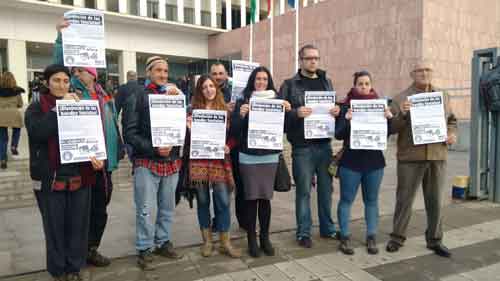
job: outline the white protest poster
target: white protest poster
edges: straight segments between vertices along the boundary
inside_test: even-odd
[[[311,139],[330,138],[334,136],[335,126],[335,119],[329,112],[335,105],[335,91],[305,91],[305,106],[312,109],[312,114],[304,119],[304,131],[305,139]]]
[[[238,60],[232,60],[232,90],[231,101],[235,101],[242,97],[242,93],[248,82],[251,72],[261,64],[258,63]]]
[[[285,111],[283,104],[283,100],[275,99],[251,98],[250,102],[248,133],[248,148],[257,149],[282,150],[283,146],[284,116]]]
[[[173,95],[151,94],[149,97],[149,105],[151,125],[151,134],[153,147],[178,146],[183,146],[186,132],[186,114],[185,95]]]
[[[411,103],[410,113],[412,128],[412,132],[414,145],[418,145],[425,144],[445,142],[447,138],[447,126],[445,116],[443,92],[432,92],[430,93],[423,93],[410,96],[407,98]]]
[[[57,100],[56,103],[60,157],[62,164],[82,162],[90,161],[90,157],[95,157],[100,160],[107,159],[106,149],[100,109],[98,101],[92,100],[82,100],[78,102],[71,100]]]
[[[192,115],[191,135],[190,152],[190,159],[224,159],[225,154],[224,151],[226,140],[227,111],[218,110],[193,110]]]
[[[370,100],[351,100],[352,118],[350,122],[350,148],[360,150],[385,150],[387,146],[387,138],[388,134],[387,121],[385,117],[385,109],[387,105],[387,101],[384,99],[374,99]]]
[[[73,66],[83,67],[106,68],[105,43],[104,15],[102,11],[90,9],[77,9],[65,13],[64,18],[70,23],[69,27],[62,30],[63,51],[64,65],[68,67],[75,67]]]

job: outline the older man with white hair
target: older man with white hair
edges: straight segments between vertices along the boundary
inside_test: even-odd
[[[412,208],[418,188],[422,185],[427,217],[427,229],[425,233],[427,247],[438,255],[444,257],[450,257],[451,253],[442,243],[443,238],[441,205],[442,201],[442,192],[445,185],[448,148],[448,145],[456,143],[457,121],[449,106],[449,98],[446,92],[443,92],[445,109],[445,116],[447,124],[447,141],[440,143],[417,145],[413,144],[410,111],[411,104],[407,97],[420,93],[441,91],[432,83],[433,70],[431,65],[427,62],[418,62],[410,73],[413,81],[412,85],[394,98],[391,108],[394,117],[392,121],[392,132],[398,134],[397,147],[397,181],[396,204],[393,225],[393,232],[390,234],[391,238],[386,247],[387,252],[396,252],[403,246],[412,212]]]

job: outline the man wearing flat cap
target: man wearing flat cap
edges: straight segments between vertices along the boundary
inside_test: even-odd
[[[422,185],[427,217],[427,229],[425,233],[427,247],[438,255],[444,257],[450,257],[452,253],[443,245],[442,218],[441,208],[442,200],[442,192],[445,187],[448,146],[456,142],[457,121],[449,106],[449,98],[446,92],[443,92],[445,111],[445,116],[447,124],[447,142],[418,145],[414,145],[412,134],[410,111],[411,104],[408,100],[408,97],[416,94],[430,92],[441,92],[432,84],[433,68],[428,62],[417,62],[409,73],[413,81],[412,85],[394,98],[391,108],[394,117],[392,121],[392,133],[398,134],[397,145],[397,180],[396,203],[393,224],[393,232],[386,248],[387,252],[396,252],[403,246],[412,212],[412,208],[418,188]]]

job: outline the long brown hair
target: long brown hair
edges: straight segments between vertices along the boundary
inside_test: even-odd
[[[17,83],[14,76],[11,72],[6,72],[2,74],[0,82],[0,87],[12,89],[17,87]]]
[[[216,89],[216,94],[214,102],[214,110],[226,110],[226,106],[224,100],[223,94],[221,90],[214,79],[207,75],[202,75],[198,80],[196,85],[195,92],[192,99],[192,109],[206,109],[207,101],[203,93],[203,85],[207,80],[211,81]]]

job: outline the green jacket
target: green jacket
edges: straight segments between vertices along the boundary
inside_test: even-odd
[[[105,137],[107,155],[107,159],[106,163],[107,171],[111,172],[117,169],[120,160],[123,156],[122,141],[118,127],[118,117],[113,98],[103,90],[101,86],[96,82],[95,90],[97,94],[100,107],[102,114],[102,120]],[[92,98],[88,90],[77,77],[73,76],[71,79],[71,85],[79,96],[84,100],[91,100]],[[62,38],[61,33],[59,33],[54,45],[53,54],[53,63],[63,65],[64,61],[63,59]]]

